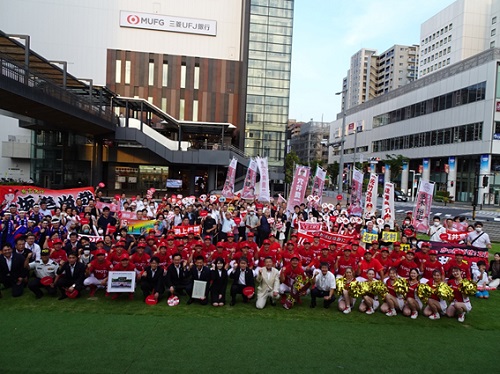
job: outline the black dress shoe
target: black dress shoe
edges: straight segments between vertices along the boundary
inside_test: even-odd
[[[193,302],[192,298],[189,298],[187,302],[188,305],[192,304]]]
[[[273,300],[271,300],[270,303],[271,306],[276,306],[276,302]]]
[[[63,300],[67,298],[68,296],[64,293],[57,299],[59,300]]]

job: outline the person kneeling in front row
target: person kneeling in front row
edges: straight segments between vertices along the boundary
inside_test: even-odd
[[[231,272],[230,277],[233,281],[230,291],[231,299],[230,306],[234,306],[236,301],[236,295],[240,293],[243,297],[243,302],[247,303],[250,298],[243,294],[243,289],[247,287],[255,287],[255,281],[253,275],[253,271],[248,268],[248,262],[246,258],[242,257],[239,261],[239,263],[232,273]]]
[[[315,286],[311,291],[311,302],[310,307],[313,308],[316,306],[316,298],[320,297],[324,300],[323,304],[324,308],[329,308],[335,299],[334,293],[336,288],[336,282],[335,277],[329,270],[328,263],[321,263],[320,268],[320,272],[315,274],[312,281]]]

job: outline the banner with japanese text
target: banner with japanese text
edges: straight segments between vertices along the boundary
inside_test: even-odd
[[[287,212],[294,212],[294,206],[299,205],[304,202],[304,197],[306,192],[309,179],[310,167],[307,166],[297,165],[295,171],[289,196],[287,204]]]
[[[315,176],[313,180],[313,186],[311,191],[311,195],[314,197],[320,197],[318,198],[320,199],[316,198],[311,201],[311,205],[315,208],[317,208],[321,205],[323,192],[326,176],[326,171],[323,169],[318,165],[317,166]]]
[[[34,205],[43,201],[47,203],[47,209],[52,210],[65,204],[69,206],[76,206],[76,200],[80,199],[83,205],[88,205],[89,201],[94,198],[94,187],[86,187],[67,189],[55,190],[34,186],[29,186],[15,185],[13,186],[0,186],[0,200],[3,206],[7,206],[11,204],[15,204],[19,210],[29,211]]]
[[[353,172],[352,179],[351,200],[350,211],[351,215],[358,216],[362,216],[363,209],[361,205],[362,203],[362,195],[363,177],[363,173],[354,167]]]
[[[198,225],[191,225],[187,226],[177,226],[173,227],[174,234],[175,236],[179,236],[188,235],[186,234],[192,233],[195,235],[200,235],[201,233],[201,227]]]
[[[91,243],[95,243],[100,240],[103,240],[103,236],[97,236],[87,235],[83,235],[79,234],[77,239],[79,242],[81,238],[84,237],[88,238]]]
[[[303,245],[304,241],[307,240],[312,243],[315,235],[318,235],[320,239],[320,246],[327,246],[331,243],[335,243],[338,245],[347,245],[353,240],[353,236],[347,235],[335,234],[327,231],[321,230],[322,225],[321,223],[317,223],[299,222],[299,226],[297,234],[298,236],[298,244]]]
[[[375,174],[371,174],[367,187],[365,199],[364,214],[364,218],[369,218],[375,214],[377,205],[378,185],[378,176]]]
[[[427,233],[429,229],[429,218],[431,210],[433,193],[434,187],[434,183],[421,179],[420,182],[416,198],[416,204],[413,211],[412,224],[416,231],[422,233]]]
[[[463,244],[449,243],[434,242],[430,241],[431,247],[429,248],[437,251],[438,261],[444,266],[449,260],[454,258],[455,250],[459,249],[464,251],[464,260],[467,261],[469,265],[476,263],[482,259],[488,265],[488,249],[484,248],[479,248]]]
[[[458,243],[462,241],[466,241],[467,237],[469,233],[465,231],[462,232],[450,230],[446,230],[446,232],[441,234],[440,233],[440,238],[443,242],[450,243]]]
[[[135,217],[137,217],[135,212],[125,211],[121,211],[117,212],[118,219],[119,218],[123,220],[134,220],[138,219]]]
[[[250,159],[250,160],[246,175],[244,182],[243,190],[241,196],[242,199],[247,199],[251,200],[255,199],[255,188],[257,172],[258,167],[257,163],[254,159]]]
[[[108,203],[101,202],[97,201],[95,204],[96,208],[102,211],[105,207],[107,207],[109,208],[111,212],[116,212],[120,211],[120,208],[118,204]]]
[[[257,156],[256,160],[258,168],[260,175],[260,188],[258,198],[259,201],[264,202],[270,202],[270,193],[269,178],[268,161],[267,157],[262,158]]]
[[[236,158],[233,158],[230,163],[228,168],[225,182],[222,190],[221,195],[226,198],[231,199],[234,197],[234,188],[236,172],[237,162]]]
[[[389,224],[392,230],[394,227],[395,218],[394,195],[394,184],[386,182],[384,186],[383,196],[382,213],[382,218],[386,224]]]

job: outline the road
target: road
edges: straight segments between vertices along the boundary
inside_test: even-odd
[[[431,217],[435,215],[440,217],[441,219],[452,218],[456,216],[464,216],[470,219],[472,218],[472,206],[464,205],[455,205],[453,204],[445,206],[440,203],[432,205]],[[489,221],[500,221],[500,209],[491,208],[483,209],[481,210],[476,210],[476,220]],[[395,212],[401,214],[409,210],[413,210],[414,204],[413,202],[395,202]],[[379,197],[378,206],[382,206],[382,199]]]

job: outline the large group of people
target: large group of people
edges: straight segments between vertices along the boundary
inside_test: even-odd
[[[77,200],[74,206],[64,206],[50,210],[43,199],[27,211],[19,210],[15,204],[2,206],[0,270],[0,281],[5,289],[10,289],[14,297],[21,296],[27,286],[37,299],[49,294],[63,299],[79,297],[86,292],[93,298],[99,289],[113,300],[123,293],[107,292],[109,271],[133,272],[145,299],[159,300],[186,297],[186,304],[197,303],[218,307],[235,304],[240,294],[244,304],[255,299],[256,308],[279,304],[288,309],[303,301],[303,296],[310,295],[310,307],[315,308],[319,299],[324,308],[329,308],[337,299],[337,307],[345,315],[356,309],[369,315],[378,310],[390,317],[400,313],[413,319],[421,315],[434,319],[447,315],[462,322],[472,307],[470,301],[472,279],[478,285],[476,297],[489,298],[488,290],[498,288],[500,281],[500,253],[496,254],[490,264],[482,261],[470,265],[464,258],[464,251],[456,249],[451,259],[443,265],[428,241],[419,241],[409,215],[402,223],[391,226],[376,216],[365,219],[349,216],[349,207],[323,205],[314,208],[304,203],[287,212],[286,202],[259,203],[240,200],[222,202],[207,198],[186,204],[167,196],[159,202],[149,198],[117,196],[107,201],[99,193],[85,205]],[[428,233],[432,241],[441,241],[444,231],[468,231],[463,243],[483,248],[492,248],[481,222],[470,225],[462,218],[452,219],[443,226],[438,217],[434,217],[434,224]],[[131,235],[119,214],[110,211],[109,204],[114,204],[118,211],[135,213],[137,219],[156,219],[155,229],[138,235]],[[322,230],[349,238],[347,242],[326,242],[318,235],[299,239],[298,227],[301,221],[321,224]],[[384,242],[384,231],[398,231],[399,241]],[[194,287],[197,281],[205,282],[204,294],[193,297]],[[360,240],[364,233],[376,234],[378,238],[367,243]],[[175,230],[179,226],[198,227],[199,230]],[[102,209],[97,208],[96,202],[107,202]],[[135,292],[128,292],[128,297],[133,300]]]

